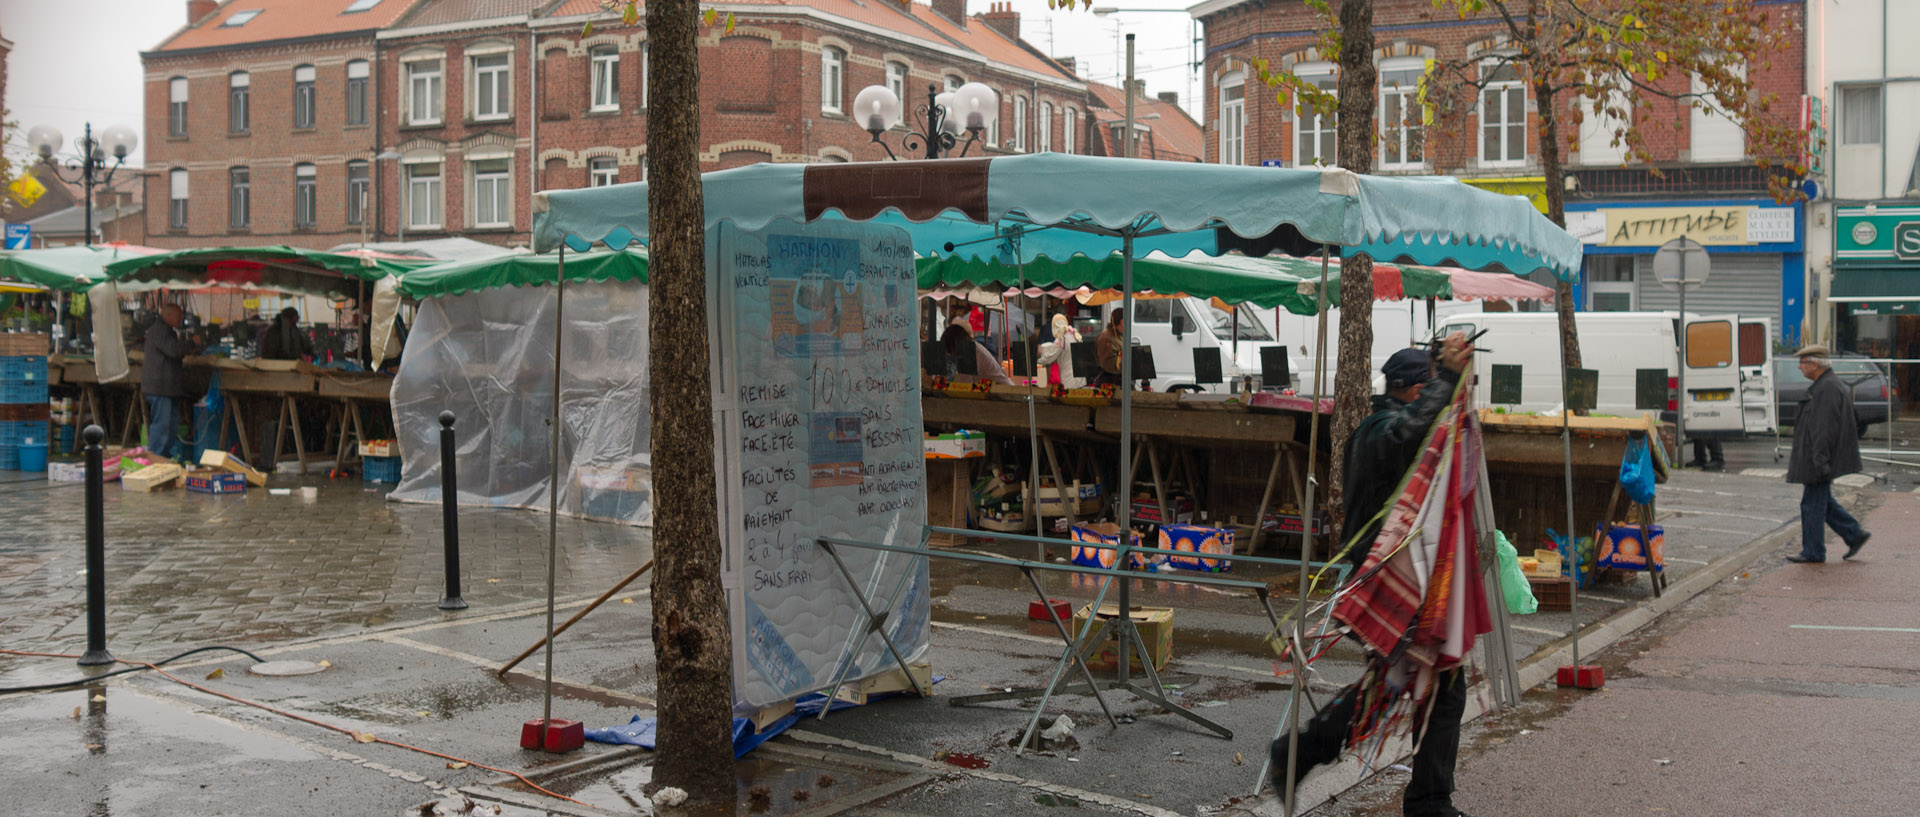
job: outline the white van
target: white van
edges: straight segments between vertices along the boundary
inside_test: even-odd
[[[1775,400],[1770,360],[1772,332],[1769,319],[1689,313],[1685,320],[1688,343],[1684,394],[1678,400],[1678,351],[1675,330],[1677,312],[1583,312],[1575,315],[1583,366],[1598,371],[1597,413],[1633,417],[1645,412],[1636,405],[1636,382],[1641,370],[1664,370],[1669,394],[1661,417],[1671,423],[1676,409],[1685,409],[1688,436],[1735,438],[1774,430]],[[1492,407],[1492,365],[1521,365],[1521,402],[1511,407],[1523,411],[1551,411],[1562,404],[1558,316],[1552,312],[1534,313],[1487,313],[1453,318],[1441,331],[1487,332],[1477,341],[1475,403]]]
[[[1196,387],[1202,391],[1219,393],[1235,390],[1242,377],[1252,376],[1255,388],[1260,388],[1261,362],[1260,349],[1277,345],[1258,308],[1243,304],[1228,312],[1214,307],[1209,299],[1185,297],[1135,299],[1132,333],[1135,345],[1152,348],[1156,377],[1150,380],[1153,391],[1165,391],[1183,387]],[[1223,384],[1199,384],[1196,372],[1195,350],[1219,349]],[[1101,326],[1112,312],[1121,308],[1121,301],[1114,301],[1101,309]],[[1100,329],[1082,328],[1085,341],[1093,342]],[[1296,368],[1293,374],[1297,383],[1300,374]]]
[[[1382,393],[1385,379],[1379,370],[1393,353],[1430,339],[1437,325],[1446,325],[1461,316],[1478,316],[1482,307],[1479,303],[1448,300],[1435,301],[1431,321],[1426,302],[1414,300],[1374,301],[1371,316],[1372,344],[1369,369],[1373,393]],[[1296,389],[1303,394],[1313,393],[1319,318],[1314,315],[1300,315],[1280,310],[1259,310],[1263,322],[1273,329],[1275,341],[1288,347]],[[1338,363],[1341,311],[1338,307],[1329,310],[1327,316],[1325,393],[1332,394],[1334,373]]]

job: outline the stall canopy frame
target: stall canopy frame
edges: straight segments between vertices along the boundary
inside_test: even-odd
[[[752,231],[782,217],[801,222],[833,218],[894,223],[908,230],[917,252],[963,251],[1010,264],[1047,258],[1122,256],[1123,307],[1131,345],[1135,258],[1156,250],[1170,255],[1289,252],[1300,256],[1320,248],[1392,262],[1500,269],[1521,275],[1544,268],[1566,281],[1576,276],[1582,254],[1578,240],[1540,215],[1524,198],[1496,195],[1447,178],[1361,176],[1342,169],[1273,169],[1042,154],[1016,157],[833,165],[757,165],[703,176],[707,228],[724,221]],[[646,183],[535,194],[535,248],[544,251],[564,244],[583,250],[600,241],[617,248],[648,240]],[[1142,690],[1127,680],[1130,621],[1122,615],[1117,684],[1144,698],[1159,699],[1160,690]],[[1121,473],[1127,473],[1131,457],[1131,389],[1121,389]],[[1300,587],[1305,588],[1312,544],[1304,532]],[[1287,716],[1297,714],[1301,673],[1296,671]],[[1306,598],[1303,591],[1292,618],[1296,643]],[[1118,518],[1130,519],[1128,493],[1120,491]],[[1122,356],[1122,382],[1131,382],[1131,356]],[[1124,536],[1117,563],[1130,558]],[[1120,582],[1123,610],[1130,582]],[[1291,779],[1285,794],[1291,811]]]

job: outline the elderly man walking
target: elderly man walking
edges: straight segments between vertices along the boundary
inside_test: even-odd
[[[1786,558],[1794,563],[1818,563],[1826,561],[1824,528],[1831,526],[1846,546],[1845,559],[1853,558],[1872,536],[1831,494],[1833,479],[1862,470],[1851,389],[1832,373],[1827,347],[1813,344],[1797,351],[1800,371],[1812,383],[1800,405],[1795,425],[1787,481],[1804,485],[1801,506],[1802,537],[1799,552]]]

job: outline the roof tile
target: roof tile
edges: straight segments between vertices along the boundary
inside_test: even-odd
[[[384,28],[414,6],[418,0],[382,0],[366,11],[349,13],[345,11],[356,0],[229,0],[200,23],[185,28],[154,50],[158,53],[191,49],[240,45],[277,40]],[[222,25],[237,13],[256,9],[260,13],[241,26]]]

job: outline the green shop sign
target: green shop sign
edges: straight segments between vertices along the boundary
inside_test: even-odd
[[[1842,265],[1870,265],[1876,262],[1920,262],[1920,207],[1905,206],[1901,207],[1843,207],[1836,210],[1835,258]]]

